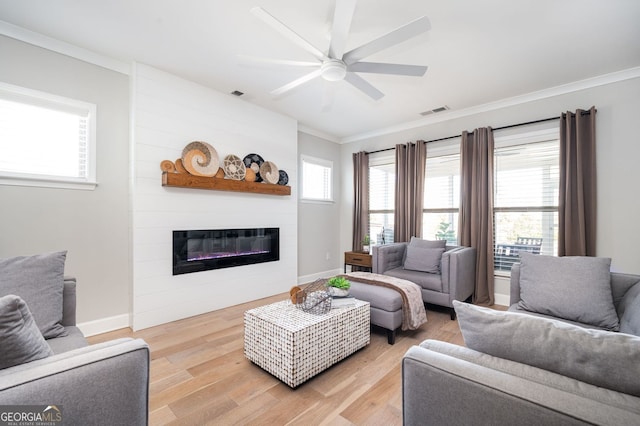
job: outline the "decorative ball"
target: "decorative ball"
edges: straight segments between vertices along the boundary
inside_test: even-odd
[[[264,163],[264,159],[260,155],[252,153],[245,156],[243,160],[246,168],[250,168],[254,171],[256,176],[255,181],[261,183],[262,179],[259,173],[260,169],[260,166]]]
[[[183,174],[187,174],[189,173],[184,166],[181,158],[177,158],[175,162],[176,172],[179,173]]]
[[[251,167],[246,169],[245,177],[245,181],[250,182],[254,182],[256,179],[256,174]]]
[[[246,169],[245,165],[241,159],[237,156],[233,155],[227,155],[224,159],[224,171],[227,177],[234,180],[243,180],[245,177]]]
[[[298,286],[293,286],[290,290],[289,295],[290,293],[290,299],[293,304],[295,304],[299,302],[298,300],[298,296],[297,294],[303,290]]]
[[[280,178],[279,171],[277,167],[273,162],[269,161],[265,161],[260,167],[260,175],[263,180],[269,183],[273,184],[277,184]]]
[[[183,150],[181,159],[184,167],[190,174],[197,176],[203,176],[210,177],[215,175],[219,167],[219,158],[216,150],[208,143],[200,141],[195,141],[188,144]]]
[[[221,179],[225,177],[225,173],[223,168],[221,167],[220,167],[215,175],[216,178],[221,178]]]
[[[287,185],[289,177],[288,176],[287,172],[283,170],[279,170],[279,179],[277,183],[279,185]]]
[[[167,172],[172,172],[172,173],[176,172],[176,168],[174,163],[172,161],[168,160],[163,160],[160,166],[162,171]]]

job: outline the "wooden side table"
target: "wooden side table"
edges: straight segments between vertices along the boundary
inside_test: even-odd
[[[359,252],[348,251],[350,252],[345,252],[344,266],[344,270],[345,274],[347,265],[364,267],[369,269],[370,272],[372,269],[372,255],[367,253]]]

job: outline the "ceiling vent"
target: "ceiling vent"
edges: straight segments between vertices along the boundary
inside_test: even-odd
[[[230,93],[233,95],[239,97],[245,94],[243,93],[245,92],[237,91],[239,90],[235,90]]]
[[[446,105],[426,111],[420,113],[420,115],[425,116],[431,115],[437,113],[438,113],[449,110],[450,108],[447,106]]]

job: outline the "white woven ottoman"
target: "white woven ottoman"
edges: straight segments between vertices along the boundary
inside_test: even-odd
[[[295,387],[370,343],[370,307],[368,302],[356,300],[355,306],[333,309],[326,314],[318,315],[307,313],[295,307],[288,301],[279,302],[246,311],[244,315],[244,353],[247,358],[291,387]]]

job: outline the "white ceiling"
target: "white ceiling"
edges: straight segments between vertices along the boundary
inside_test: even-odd
[[[313,57],[248,12],[253,6],[261,6],[321,50],[328,49],[335,0],[0,0],[0,20],[125,62],[138,61],[170,72],[226,93],[236,90],[244,92],[243,99],[295,118],[303,126],[341,140],[372,131],[419,120],[421,112],[445,105],[456,111],[585,79],[640,66],[640,1],[636,0],[358,0],[346,50],[357,47],[423,15],[430,19],[432,28],[426,33],[369,57],[368,61],[401,63],[430,66],[424,77],[361,74],[364,78],[386,94],[385,98],[375,102],[345,82],[326,82],[318,77],[279,99],[273,99],[269,92],[307,73],[307,69],[249,65],[239,60],[238,55],[309,61]],[[331,111],[322,111],[323,95],[326,89],[335,91]]]

